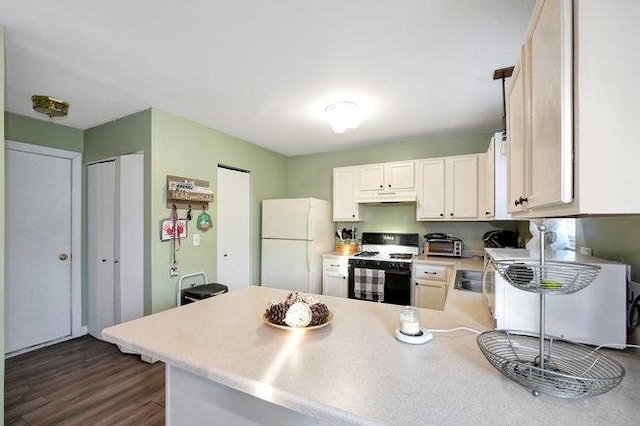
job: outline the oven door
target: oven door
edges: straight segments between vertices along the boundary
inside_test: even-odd
[[[385,269],[384,267],[371,265],[372,266],[358,266],[359,268],[374,269],[381,269],[385,271],[384,296],[383,303],[403,305],[411,305],[411,269]],[[348,273],[348,297],[352,299],[356,299],[354,289],[354,264],[350,263]]]

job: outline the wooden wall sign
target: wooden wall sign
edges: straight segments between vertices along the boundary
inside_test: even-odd
[[[209,187],[209,181],[201,180],[185,177],[167,175],[167,208],[172,208],[174,204],[179,209],[187,209],[189,208],[201,210],[207,210],[210,202],[214,201],[213,191]]]

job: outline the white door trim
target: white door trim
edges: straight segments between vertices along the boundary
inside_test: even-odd
[[[82,227],[81,206],[82,184],[82,153],[46,147],[8,140],[6,140],[5,149],[22,152],[52,156],[71,160],[71,217],[71,254],[72,258],[71,269],[71,336],[76,337],[87,334],[87,330],[86,326],[82,326],[81,269],[82,262],[81,241],[81,231]]]

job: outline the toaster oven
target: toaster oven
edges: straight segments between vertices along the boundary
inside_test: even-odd
[[[463,241],[455,237],[443,236],[445,237],[426,237],[424,245],[424,254],[431,256],[438,256],[461,257],[463,249]]]

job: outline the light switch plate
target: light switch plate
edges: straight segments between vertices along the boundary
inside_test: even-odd
[[[199,246],[200,244],[200,234],[196,233],[194,233],[193,238],[193,245],[195,246]]]
[[[581,255],[592,256],[593,256],[593,251],[591,248],[585,247],[580,247],[579,251]]]

